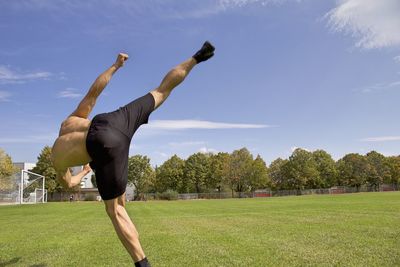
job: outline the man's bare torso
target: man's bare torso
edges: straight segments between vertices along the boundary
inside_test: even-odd
[[[83,118],[75,116],[70,116],[62,123],[60,129],[59,136],[56,140],[52,148],[52,158],[54,166],[56,170],[63,170],[69,167],[87,164],[91,159],[87,151],[86,146],[86,138],[88,130],[90,126],[90,120]]]

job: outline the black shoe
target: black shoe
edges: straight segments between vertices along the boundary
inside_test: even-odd
[[[210,42],[206,41],[203,45],[202,47],[193,57],[196,61],[198,63],[205,61],[212,57],[214,55],[214,51],[215,49]]]
[[[147,261],[147,257],[145,257],[145,258],[138,262],[136,262],[134,263],[135,267],[151,267],[151,266],[148,260]]]

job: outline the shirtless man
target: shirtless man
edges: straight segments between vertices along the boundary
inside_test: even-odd
[[[201,49],[192,57],[172,69],[164,78],[159,86],[150,92],[113,112],[98,114],[90,121],[88,117],[96,103],[98,97],[106,86],[115,72],[122,67],[128,58],[127,54],[120,53],[115,63],[97,78],[74,112],[62,122],[58,137],[52,148],[52,160],[59,181],[64,187],[69,188],[80,184],[82,178],[93,169],[96,175],[96,180],[100,194],[105,204],[106,211],[111,220],[117,234],[120,240],[130,255],[136,266],[150,266],[141,246],[139,240],[138,232],[129,217],[125,209],[125,191],[127,183],[127,173],[129,146],[134,133],[143,124],[148,122],[149,115],[165,101],[173,89],[182,82],[196,64],[209,59],[214,55],[214,48],[209,42],[205,42]],[[82,171],[76,175],[71,174],[69,167],[85,165]]]

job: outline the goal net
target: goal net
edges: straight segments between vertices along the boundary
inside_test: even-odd
[[[22,169],[20,178],[19,189],[19,194],[17,202],[21,204],[30,203],[34,204],[35,203],[43,203],[47,202],[47,191],[45,188],[45,177],[41,175],[28,171]]]

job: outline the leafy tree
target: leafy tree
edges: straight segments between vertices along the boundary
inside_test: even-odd
[[[185,161],[180,158],[176,155],[175,155],[163,163],[160,167],[157,168],[156,177],[156,190],[159,192],[163,192],[169,189],[180,192],[186,192],[186,182],[184,179],[184,173]]]
[[[366,157],[356,153],[351,153],[346,155],[341,159],[337,163],[338,172],[345,185],[352,186],[356,187],[358,192],[362,184],[366,183],[370,166]]]
[[[49,191],[47,192],[52,193],[56,191],[60,191],[59,192],[64,190],[60,183],[57,181],[56,176],[56,172],[53,166],[51,158],[51,147],[47,146],[45,146],[42,150],[40,154],[37,159],[36,167],[34,167],[31,171],[38,174],[45,176],[45,188]]]
[[[387,164],[390,170],[390,180],[384,180],[384,183],[387,183],[395,185],[398,189],[398,187],[400,183],[400,156],[391,156],[386,159]]]
[[[338,185],[338,173],[336,167],[336,163],[332,158],[330,154],[323,150],[317,150],[313,152],[313,157],[316,164],[316,167],[319,173],[319,179],[317,183],[316,184],[317,187],[331,187],[337,185]]]
[[[142,194],[149,191],[154,182],[154,175],[153,170],[150,164],[150,159],[146,156],[138,155],[134,155],[128,159],[128,182],[134,185],[135,189],[135,200],[142,198]]]
[[[13,188],[14,186],[12,182],[12,175],[17,171],[12,162],[12,161],[11,157],[7,154],[6,154],[4,150],[0,149],[0,190],[8,190]]]
[[[210,156],[200,152],[190,156],[185,162],[184,173],[185,178],[189,181],[190,191],[194,190],[194,192],[198,193],[205,192],[206,184],[209,179],[210,175]]]
[[[257,155],[256,159],[252,162],[251,173],[248,186],[249,186],[250,191],[254,192],[257,189],[267,188],[271,183],[268,173],[268,169],[265,162],[261,157],[260,155]]]
[[[387,181],[390,180],[391,173],[390,166],[386,163],[388,163],[385,157],[381,154],[375,151],[370,151],[372,152],[367,153],[366,158],[370,166],[369,165],[367,177],[367,182],[375,188],[375,190],[378,190],[379,185],[383,183],[383,181]]]
[[[271,179],[271,187],[274,189],[282,190],[283,189],[287,189],[286,186],[287,185],[286,178],[284,172],[284,165],[288,163],[288,159],[284,159],[278,158],[271,163],[268,170],[270,179]]]
[[[220,153],[213,155],[211,155],[210,172],[210,177],[209,175],[210,180],[207,183],[207,187],[210,188],[214,188],[218,190],[218,192],[223,192],[225,187],[228,183],[229,172],[230,164],[230,157],[229,153],[225,153],[221,152]]]
[[[240,193],[244,192],[249,189],[251,173],[252,173],[253,157],[250,152],[245,148],[241,148],[243,149],[233,151],[230,157],[230,164],[228,180],[232,191],[232,196],[234,190]]]
[[[313,156],[312,152],[307,151],[303,149],[297,148],[292,154],[289,158],[289,161],[285,164],[283,168],[285,177],[286,177],[287,188],[301,190],[307,188],[316,188],[320,182],[319,174],[316,163]]]

